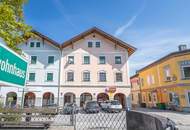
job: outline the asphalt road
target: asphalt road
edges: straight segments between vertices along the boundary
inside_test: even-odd
[[[165,117],[170,119],[176,123],[178,128],[180,129],[178,130],[190,130],[190,113],[185,112],[181,112],[166,110],[151,109],[145,108],[136,108],[135,110],[151,114],[158,115]]]

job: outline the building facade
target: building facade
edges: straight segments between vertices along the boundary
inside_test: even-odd
[[[37,106],[46,106],[54,104],[57,104],[58,93],[59,81],[60,63],[61,51],[59,45],[59,44],[36,31],[32,31],[35,35],[35,37],[34,38],[30,38],[27,42],[20,45],[19,46],[19,47],[22,51],[24,55],[28,60],[28,72],[27,76],[26,87],[23,93],[23,89],[18,88],[14,87],[4,87],[2,86],[0,91],[1,95],[1,98],[4,105],[10,107],[20,106],[23,102],[24,107]],[[22,97],[24,94],[24,101],[22,101]]]
[[[139,75],[137,74],[133,75],[135,76],[130,77],[131,85],[131,93],[132,105],[133,107],[137,107],[140,106],[141,102],[141,91],[140,86]]]
[[[135,51],[135,48],[131,46],[96,28],[92,28],[63,43],[62,48],[61,71],[61,91],[60,91],[62,99],[61,103],[65,104],[67,102],[76,102],[79,106],[83,106],[84,102],[87,100],[93,100],[102,101],[110,99],[115,99],[119,100],[124,107],[126,106],[127,98],[129,98],[130,90],[129,72],[128,59],[131,54]]]
[[[35,31],[36,36],[35,38],[31,38],[25,43],[19,46],[22,50],[24,54],[28,59],[29,63],[28,72],[28,77],[26,87],[24,91],[24,107],[37,106],[49,106],[56,105],[63,106],[65,103],[76,102],[78,106],[82,106],[88,100],[92,100],[103,101],[109,99],[118,99],[125,108],[127,105],[127,101],[130,97],[130,86],[129,73],[128,58],[135,52],[135,48],[128,44],[108,34],[97,28],[92,28],[63,43],[64,44],[59,44],[47,37]],[[5,106],[11,106],[20,105],[22,101],[22,97],[23,93],[22,89],[11,87],[1,87],[1,97]]]
[[[190,105],[190,49],[179,49],[181,50],[170,54],[151,64],[138,71],[140,82],[142,98],[142,102],[145,103],[147,107],[157,107],[158,103],[160,103],[165,104],[167,108],[188,111],[189,111]]]

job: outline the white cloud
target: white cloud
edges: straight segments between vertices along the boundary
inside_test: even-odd
[[[123,37],[124,40],[130,42],[128,39],[133,39],[132,43],[134,43],[134,46],[137,47],[137,51],[130,57],[130,63],[129,61],[130,69],[130,74],[132,75],[138,70],[146,66],[155,61],[168,54],[175,51],[178,51],[178,45],[184,43],[188,45],[188,48],[190,48],[190,36],[189,38],[190,32],[182,32],[178,30],[155,29],[151,31],[143,30],[138,30],[138,35],[133,31],[131,36],[130,32],[126,32],[129,34],[127,37]],[[125,36],[127,35],[122,35]]]
[[[61,0],[53,0],[53,2],[56,7],[57,10],[58,8],[58,10],[62,15],[65,20],[65,22],[66,22],[71,25],[72,29],[77,30],[77,28],[73,22],[71,21],[69,16],[67,16],[69,15],[65,13],[65,7]]]
[[[131,19],[128,20],[125,24],[121,26],[116,30],[114,35],[116,36],[120,36],[124,31],[132,25],[133,25],[138,16],[142,13],[145,7],[145,0],[142,6],[135,15],[132,16]]]

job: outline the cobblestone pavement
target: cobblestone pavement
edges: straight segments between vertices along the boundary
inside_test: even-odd
[[[180,130],[190,130],[190,113],[183,112],[179,112],[167,110],[150,109],[146,108],[137,108],[134,110],[136,110],[147,113],[152,114],[154,114],[166,117],[174,121],[177,125],[179,129]]]

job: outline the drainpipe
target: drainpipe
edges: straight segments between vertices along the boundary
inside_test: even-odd
[[[141,79],[138,75],[139,88],[140,92],[140,102],[139,100],[140,104],[139,104],[141,107],[142,99],[142,94],[141,83]]]
[[[59,73],[58,80],[58,96],[57,103],[57,107],[59,107],[60,95],[60,89],[61,85],[60,81],[61,71],[61,67],[62,53],[62,49],[60,49],[60,56],[59,67],[59,71],[58,75]]]

